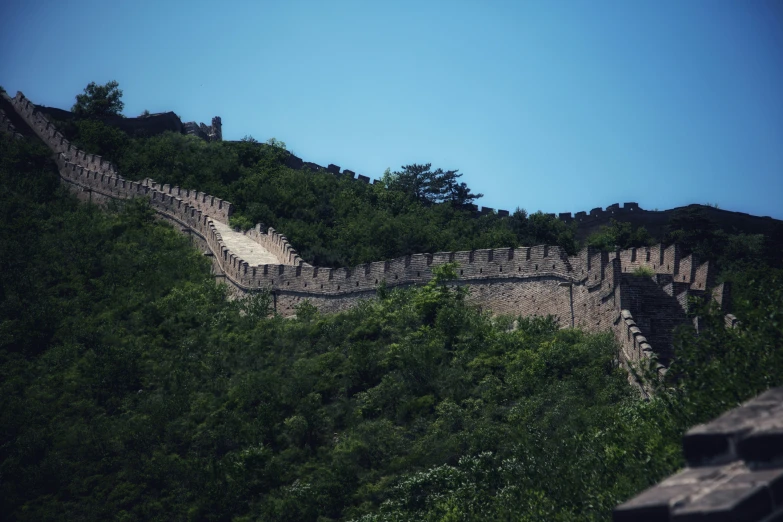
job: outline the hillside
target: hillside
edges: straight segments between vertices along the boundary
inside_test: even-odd
[[[684,430],[783,380],[781,353],[783,273],[767,261],[776,238],[754,236],[755,230],[674,229],[725,266],[721,277],[733,281],[737,328],[725,329],[721,310],[700,310],[700,334],[687,327],[675,334],[676,358],[651,400],[643,400],[617,363],[619,349],[612,336],[559,327],[551,319],[490,315],[469,304],[456,265],[440,265],[431,281],[413,288],[379,288],[377,296],[344,313],[322,314],[305,303],[289,321],[270,313],[273,297],[261,291],[247,300],[228,300],[225,285],[216,285],[198,243],[152,217],[158,207],[146,200],[108,204],[105,211],[81,203],[60,188],[59,166],[35,139],[0,139],[1,241],[0,346],[0,434],[0,509],[16,520],[106,519],[141,520],[436,520],[441,519],[606,520],[613,506],[675,470],[683,463],[679,439]],[[451,203],[418,201],[403,190],[284,167],[286,151],[253,143],[208,143],[177,134],[133,139],[94,121],[77,125],[79,144],[112,158],[126,176],[192,187],[231,201],[247,223],[267,214],[310,261],[317,255],[348,261],[387,252],[391,256],[430,251],[489,247],[555,238],[564,251],[577,246],[574,228],[543,215],[481,216]],[[614,226],[595,241],[652,241],[636,230]],[[408,234],[413,238],[401,246],[393,241]]]
[[[588,243],[610,250],[676,242],[703,258],[728,266],[747,257],[761,256],[774,267],[783,265],[783,221],[696,204],[662,211],[641,209],[636,203],[617,204],[578,213],[549,214],[478,209],[475,205],[433,200],[411,192],[399,179],[404,170],[372,183],[360,181],[352,171],[333,165],[325,167],[303,161],[281,147],[258,143],[250,137],[247,141],[208,143],[182,135],[182,122],[170,113],[141,118],[106,118],[101,121],[80,121],[69,112],[43,106],[39,109],[60,127],[66,137],[91,154],[99,154],[114,162],[127,178],[135,180],[151,178],[163,184],[199,190],[234,203],[236,224],[247,228],[259,222],[283,232],[308,263],[317,266],[350,266],[424,252],[459,251],[506,246],[558,245],[571,255]],[[6,105],[5,113],[14,111]],[[617,227],[612,220],[627,228]]]

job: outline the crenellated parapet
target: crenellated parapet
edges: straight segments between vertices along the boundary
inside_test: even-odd
[[[229,224],[229,220],[233,212],[233,207],[229,202],[202,192],[183,188],[167,184],[160,184],[151,179],[147,178],[140,182],[159,192],[182,199],[195,208],[225,224]]]
[[[483,280],[503,281],[536,278],[546,278],[567,281],[586,280],[593,276],[596,281],[604,277],[598,264],[591,270],[581,270],[582,256],[568,257],[559,247],[537,246],[533,247],[487,249],[459,252],[441,252],[433,254],[416,254],[399,257],[391,260],[367,263],[353,267],[339,268],[314,267],[305,263],[273,266],[269,265],[254,267],[240,260],[232,264],[227,273],[241,288],[249,290],[260,288],[266,288],[311,294],[336,296],[360,292],[374,291],[382,280],[389,286],[404,286],[427,283],[432,277],[433,269],[446,263],[454,262],[458,264],[459,279],[465,282]],[[274,241],[273,231],[270,227],[269,239]]]
[[[117,170],[114,165],[99,156],[87,153],[79,149],[68,141],[57,129],[41,112],[37,111],[35,105],[20,92],[13,98],[8,100],[17,112],[42,141],[56,153],[63,154],[67,160],[73,163],[103,174],[117,175]]]
[[[242,262],[225,244],[220,234],[215,227],[213,218],[178,196],[158,190],[148,183],[126,180],[121,177],[97,172],[70,162],[61,152],[56,159],[62,179],[76,190],[88,192],[103,200],[114,199],[120,200],[141,197],[148,199],[152,208],[162,216],[201,238],[206,244],[213,255],[213,259],[220,272],[230,271]]]
[[[554,316],[561,326],[582,328],[588,331],[612,330],[620,344],[625,362],[639,363],[655,354],[668,356],[671,329],[684,321],[690,295],[711,295],[725,311],[730,297],[728,285],[714,286],[714,272],[709,263],[700,263],[694,254],[685,256],[679,245],[657,245],[606,253],[588,246],[572,257],[556,245],[415,254],[343,268],[316,267],[304,262],[285,236],[260,224],[243,233],[230,229],[231,203],[207,194],[147,179],[137,182],[123,179],[112,164],[95,155],[88,154],[73,145],[20,93],[10,102],[21,119],[53,150],[62,181],[86,199],[96,202],[144,197],[158,214],[199,239],[199,244],[211,255],[215,272],[241,293],[268,290],[273,294],[276,310],[287,317],[296,313],[296,306],[307,298],[325,312],[341,310],[374,295],[381,282],[392,288],[424,284],[432,279],[435,267],[456,262],[459,279],[455,284],[469,287],[469,301],[497,313],[531,316]],[[636,203],[591,210],[591,218],[640,211]],[[264,265],[262,256],[251,263],[253,245],[258,245],[280,262]],[[328,172],[353,177],[354,173],[330,164]],[[8,128],[7,120],[0,112],[0,130]],[[238,247],[237,237],[246,243]],[[495,212],[485,208],[480,213]],[[737,321],[727,316],[727,323]]]
[[[710,268],[709,262],[701,263],[696,255],[692,254],[683,257],[683,251],[681,246],[677,244],[667,245],[659,244],[654,246],[633,248],[618,251],[609,255],[620,258],[624,272],[632,272],[642,269],[648,270],[655,274],[662,274],[671,275],[675,283],[688,283],[693,290],[705,290],[714,285],[715,270]]]
[[[565,222],[569,223],[574,221],[578,223],[593,220],[605,220],[609,218],[621,219],[632,214],[634,215],[647,211],[642,210],[636,202],[625,202],[622,207],[617,203],[610,205],[604,209],[600,207],[595,208],[587,212],[583,211],[573,214],[569,212],[557,214],[557,218]],[[554,217],[555,213],[550,215]]]

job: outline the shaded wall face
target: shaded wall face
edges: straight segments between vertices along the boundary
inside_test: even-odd
[[[606,296],[597,290],[591,291],[582,286],[571,287],[559,285],[560,280],[547,278],[515,280],[455,282],[455,284],[468,287],[467,302],[495,314],[529,317],[537,317],[553,316],[561,327],[570,327],[572,323],[572,291],[573,303],[574,325],[590,331],[603,331],[612,328],[613,320],[617,314],[616,301],[612,290]],[[285,316],[293,315],[295,306],[307,299],[323,313],[331,313],[346,310],[356,305],[360,300],[375,297],[375,290],[367,290],[339,295],[321,295],[295,291],[277,290],[277,312]]]
[[[469,291],[468,302],[497,314],[519,316],[536,316],[543,317],[553,315],[562,327],[570,327],[571,321],[569,287],[558,287],[558,280],[550,279],[518,281],[469,282]]]
[[[165,113],[133,118],[125,118],[118,116],[105,116],[97,119],[106,124],[119,129],[133,137],[158,135],[168,131],[179,133],[183,133],[183,124],[178,116],[172,112]],[[69,122],[78,119],[72,112],[51,107],[37,106],[38,110],[45,115],[56,120]]]

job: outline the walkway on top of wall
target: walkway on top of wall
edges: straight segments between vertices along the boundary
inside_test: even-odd
[[[268,264],[280,265],[285,264],[273,254],[253,240],[242,233],[234,231],[231,227],[213,218],[212,222],[216,230],[221,236],[225,245],[235,254],[251,266],[256,266]]]

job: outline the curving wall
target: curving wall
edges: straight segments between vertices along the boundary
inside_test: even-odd
[[[61,179],[83,199],[98,203],[112,199],[147,198],[157,213],[197,239],[206,253],[212,256],[216,275],[222,276],[239,294],[267,289],[273,293],[276,311],[286,317],[296,314],[296,306],[306,299],[326,313],[343,310],[373,296],[382,280],[390,287],[428,283],[435,267],[452,261],[458,264],[459,280],[453,284],[468,286],[470,301],[494,313],[528,316],[554,316],[562,327],[579,327],[592,332],[612,330],[621,346],[625,363],[635,364],[655,353],[667,358],[672,326],[686,322],[687,297],[706,294],[714,279],[709,263],[701,263],[692,255],[683,257],[679,245],[660,245],[608,253],[587,247],[572,257],[556,246],[484,249],[460,252],[423,253],[346,268],[322,268],[305,263],[283,235],[270,228],[264,231],[260,224],[243,234],[275,255],[283,264],[251,265],[229,249],[214,222],[228,224],[232,209],[231,203],[201,192],[157,183],[149,178],[137,183],[121,177],[114,166],[97,155],[88,154],[69,143],[21,92],[14,99],[6,98],[29,127],[54,151]],[[711,295],[722,304],[728,300],[728,287],[720,286]],[[653,277],[633,274],[638,268],[647,268]],[[626,204],[627,213],[636,211],[636,204]],[[611,205],[612,212],[625,211]]]

